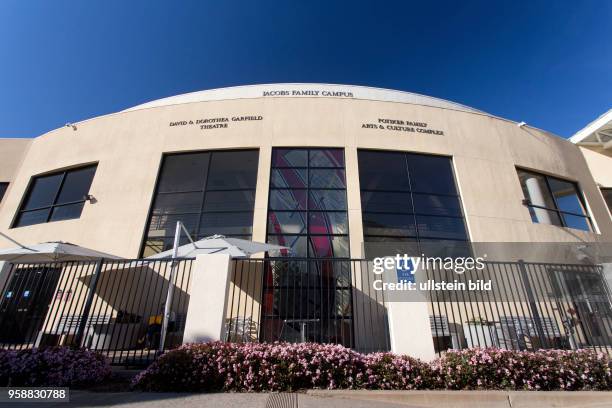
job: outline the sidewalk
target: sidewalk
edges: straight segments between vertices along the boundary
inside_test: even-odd
[[[72,391],[70,403],[18,403],[6,404],[0,403],[0,407],[35,408],[52,407],[56,408],[81,407],[148,408],[247,408],[322,408],[328,407],[349,408],[406,408],[411,406],[384,402],[364,401],[340,398],[312,396],[302,393],[224,393],[202,394],[122,392],[114,393],[92,392]]]
[[[391,403],[406,407],[441,408],[544,408],[548,407],[571,408],[607,408],[612,407],[612,392],[584,391],[531,391],[411,391],[377,391],[355,390],[308,390],[307,395],[322,398],[330,398],[333,402],[343,399],[349,401],[374,401],[378,404]]]
[[[0,403],[0,407],[7,406],[40,408],[45,407],[102,407],[135,408],[147,407],[160,408],[194,407],[213,408],[252,408],[432,408],[544,408],[548,407],[571,408],[597,408],[612,407],[612,392],[545,392],[479,391],[345,391],[310,390],[305,393],[224,393],[202,394],[121,392],[112,393],[77,391],[71,392],[71,403],[23,403],[4,404]]]

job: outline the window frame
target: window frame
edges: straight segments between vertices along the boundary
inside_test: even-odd
[[[409,189],[379,189],[365,188],[361,187],[361,172],[360,175],[360,194],[362,218],[364,214],[412,215],[415,231],[415,235],[366,234],[365,224],[363,227],[363,239],[366,243],[368,238],[388,238],[392,240],[399,238],[413,240],[420,246],[422,242],[427,242],[427,240],[442,241],[450,241],[471,243],[471,239],[467,225],[464,208],[453,164],[453,160],[452,156],[425,153],[409,151],[380,149],[360,148],[357,151],[358,167],[359,165],[359,152],[371,152],[397,154],[401,154],[403,157]],[[443,158],[448,159],[452,178],[456,194],[427,192],[413,189],[413,181],[411,177],[409,158],[410,155],[416,155],[428,157]],[[436,217],[448,219],[457,219],[462,221],[466,239],[447,237],[438,237],[434,236],[430,233],[423,233],[419,227],[418,216],[423,217]],[[397,194],[401,193],[406,194],[410,197],[410,202],[406,206],[406,210],[399,212],[375,211],[366,211],[363,200],[363,193],[388,193]],[[417,211],[415,204],[415,196],[424,196],[456,198],[459,204],[458,211],[460,215],[426,213],[421,211]]]
[[[292,237],[298,239],[302,237],[306,238],[306,257],[299,256],[287,255],[288,258],[325,259],[333,260],[350,259],[350,227],[348,207],[348,189],[346,173],[346,152],[344,147],[315,146],[309,147],[274,146],[272,149],[272,158],[270,162],[270,176],[268,182],[268,201],[266,213],[266,242],[269,242],[270,237]],[[314,233],[310,232],[310,213],[311,214],[320,213],[341,213],[346,214],[346,233],[342,234],[334,233],[332,227],[329,233]],[[304,224],[304,232],[298,233],[281,233],[271,232],[269,226],[269,218],[271,213],[299,213],[305,215]],[[346,239],[347,245],[347,256],[342,256],[322,257],[311,256],[310,251],[310,237],[328,237],[333,248],[333,238],[342,238]],[[306,191],[305,201],[306,207],[303,209],[271,209],[272,191]],[[344,193],[344,197],[345,209],[310,209],[311,191],[338,191]],[[344,187],[311,187],[310,170],[342,170],[344,173]],[[273,172],[278,169],[293,170],[305,170],[307,179],[304,187],[277,187],[273,185]],[[274,149],[283,150],[297,150],[306,151],[306,166],[280,166],[274,164]],[[343,164],[336,166],[312,166],[310,162],[310,156],[312,150],[339,150],[342,154]]]
[[[66,168],[62,170],[35,175],[31,177],[25,192],[11,224],[11,229],[25,227],[53,222],[57,222],[75,219],[79,219],[82,213],[82,209],[78,217],[55,220],[51,219],[55,208],[63,207],[78,204],[83,204],[83,208],[88,199],[89,192],[97,171],[98,163],[93,163]],[[81,200],[76,200],[58,204],[58,200],[63,190],[68,173],[86,170],[91,168],[95,169],[89,186],[86,193]],[[61,179],[57,189],[54,194],[52,203],[46,206],[24,209],[33,191],[36,180],[46,177],[56,176],[61,174]],[[46,209],[50,210],[45,221],[32,224],[22,225],[18,225],[21,218],[22,214],[27,213],[44,210]]]
[[[574,229],[582,231],[595,233],[595,228],[594,223],[591,215],[588,210],[585,197],[579,183],[576,181],[520,167],[516,166],[516,172],[520,187],[523,192],[523,205],[528,209],[535,208],[554,212],[560,221],[560,227]],[[547,192],[551,198],[555,208],[551,208],[544,206],[537,205],[532,203],[530,197],[526,197],[521,180],[520,172],[542,177],[545,183]],[[580,204],[584,210],[584,214],[575,213],[570,211],[560,210],[557,198],[554,193],[550,181],[552,179],[571,184],[574,188]],[[585,230],[568,226],[564,216],[564,214],[572,216],[584,218],[587,222],[589,229]],[[539,222],[534,221],[530,214],[533,224],[543,224]],[[556,225],[554,224],[545,224],[546,225]]]
[[[194,240],[202,239],[199,235],[203,225],[201,220],[205,214],[217,214],[248,213],[252,213],[251,230],[251,234],[238,234],[226,235],[229,237],[251,240],[253,233],[257,184],[257,179],[261,157],[259,148],[242,148],[238,149],[212,149],[192,151],[176,152],[162,152],[159,162],[158,170],[150,200],[149,210],[143,232],[140,247],[139,256],[144,256],[149,241],[165,241],[175,238],[172,236],[149,236],[149,234],[154,217],[160,215],[155,212],[155,204],[159,196],[169,196],[181,194],[199,194],[200,198],[199,202],[199,210],[176,212],[165,214],[171,216],[197,215],[197,221],[192,232],[187,225],[186,227]],[[212,157],[215,153],[231,153],[233,152],[255,152],[257,155],[257,162],[255,180],[255,186],[252,188],[235,188],[231,189],[223,188],[208,188],[211,167],[213,162]],[[206,164],[206,175],[201,189],[193,190],[159,191],[160,185],[164,170],[164,166],[166,158],[174,156],[185,156],[194,154],[208,154],[209,158]],[[205,210],[206,201],[206,197],[209,192],[217,192],[224,193],[238,191],[253,191],[253,208],[250,210]]]

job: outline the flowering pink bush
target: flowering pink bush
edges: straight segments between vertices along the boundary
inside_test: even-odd
[[[360,354],[341,346],[310,343],[250,343],[244,344],[214,342],[210,343],[185,345],[165,354],[133,380],[133,386],[138,389],[152,391],[288,391],[312,388],[341,389],[384,389],[399,390],[422,389],[503,389],[530,390],[612,390],[611,359],[606,355],[586,350],[569,351],[545,350],[534,352],[511,351],[491,348],[481,349],[453,350],[429,364],[410,357],[386,353]]]
[[[588,350],[540,350],[535,352],[515,351],[491,348],[470,349],[449,351],[441,358],[432,363],[435,385],[440,388],[455,389],[505,389],[528,390],[612,390],[612,363],[608,355]]]
[[[109,364],[103,356],[91,351],[74,349],[63,347],[52,348],[21,350],[0,350],[0,386],[82,386],[91,384],[107,379],[111,372]]]
[[[421,388],[428,384],[424,378],[429,378],[427,365],[409,357],[383,353],[363,355],[339,345],[308,343],[249,343],[245,344],[213,342],[211,343],[185,345],[164,355],[134,379],[133,384],[138,389],[156,391],[284,391],[310,388],[345,389],[363,388],[378,389],[406,389]]]

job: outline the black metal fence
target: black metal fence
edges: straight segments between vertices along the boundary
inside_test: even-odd
[[[469,271],[461,275],[449,270],[425,270],[424,281],[443,282],[491,281],[491,290],[460,290],[427,292],[431,333],[415,333],[416,336],[432,336],[436,352],[471,347],[496,347],[518,350],[532,350],[544,348],[575,349],[584,347],[612,353],[612,309],[609,289],[599,266],[510,262],[486,262],[484,271]],[[371,261],[357,260],[280,258],[234,260],[227,300],[225,340],[238,342],[259,341],[276,341],[338,343],[362,352],[390,350],[390,337],[387,319],[386,303],[397,300],[372,286],[376,278]]]
[[[149,363],[156,357],[159,346],[163,311],[171,273],[172,260],[106,260],[94,261],[14,264],[1,278],[2,298],[0,304],[0,348],[19,349],[57,345],[83,347],[98,351],[108,356],[112,364],[141,365]],[[492,346],[517,350],[590,348],[612,353],[612,319],[611,294],[601,268],[596,266],[513,262],[487,262],[485,270],[457,275],[451,270],[426,270],[425,279],[433,281],[491,280],[493,290],[435,292],[427,298],[431,331],[414,336],[432,336],[435,349],[439,354],[451,348],[482,347]],[[224,340],[236,342],[265,341],[313,342],[341,344],[361,352],[385,351],[391,349],[386,305],[395,299],[374,287],[373,262],[361,260],[286,258],[233,260],[226,301]],[[175,260],[175,276],[172,284],[173,298],[165,349],[171,349],[182,343],[188,307],[193,259]]]
[[[2,299],[0,305],[0,348],[19,349],[49,346],[71,346],[88,348],[105,354],[113,364],[136,365],[147,364],[155,358],[159,346],[162,318],[171,272],[172,260],[102,260],[94,261],[35,263],[13,264],[2,282]],[[193,259],[176,260],[174,279],[172,283],[173,297],[165,348],[169,349],[181,344],[189,300],[189,288]]]
[[[390,342],[383,293],[374,290],[371,283],[373,276],[369,271],[368,262],[360,260],[286,258],[267,258],[262,259],[234,260],[227,298],[225,337],[229,341],[245,342],[252,341],[276,341],[334,343],[350,347],[362,352],[389,350]]]
[[[600,266],[514,262],[487,262],[483,271],[466,273],[459,277],[451,271],[427,270],[427,278],[436,281],[464,281],[491,280],[492,290],[460,291],[445,292],[430,297],[430,323],[436,351],[440,353],[450,348],[483,347],[496,347],[517,350],[592,348],[599,351],[612,352],[612,312],[610,291]]]

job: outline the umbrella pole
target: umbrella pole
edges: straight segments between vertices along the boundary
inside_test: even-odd
[[[160,336],[159,353],[163,353],[165,346],[165,341],[169,322],[171,315],[171,305],[173,297],[173,285],[178,253],[182,223],[178,220],[176,227],[173,250],[171,267],[169,281],[168,290],[165,305]]]

